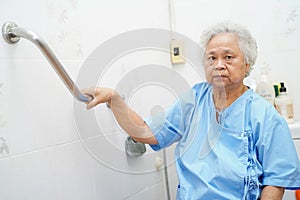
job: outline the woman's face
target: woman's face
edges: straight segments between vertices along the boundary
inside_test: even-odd
[[[213,85],[214,87],[227,89],[232,88],[236,88],[243,85],[243,81],[246,74],[250,70],[250,65],[245,64],[244,56],[240,49],[238,40],[236,36],[230,33],[221,33],[212,37],[206,46],[206,50],[204,58],[204,65],[206,76],[207,81]]]

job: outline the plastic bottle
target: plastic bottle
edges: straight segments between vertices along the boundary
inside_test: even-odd
[[[268,66],[267,64],[263,64],[263,65],[261,68],[261,74],[260,79],[257,84],[256,88],[256,92],[263,97],[273,105],[274,105],[275,93],[273,85],[270,79],[269,72],[270,71]]]
[[[300,190],[296,190],[295,193],[296,200],[300,200]]]
[[[293,102],[291,98],[288,95],[286,87],[285,87],[283,82],[281,82],[280,85],[280,91],[279,95],[275,98],[275,104],[278,111],[285,119],[287,122],[288,123],[294,123],[294,117],[293,106]]]

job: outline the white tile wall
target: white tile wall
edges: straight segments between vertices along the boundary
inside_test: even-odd
[[[57,147],[49,148],[29,153],[9,157],[0,160],[0,169],[1,173],[0,186],[0,195],[1,199],[14,200],[22,199],[26,200],[35,199],[43,199],[47,200],[54,199],[60,200],[71,199],[75,199],[79,200],[84,199],[88,199],[95,200],[94,165],[94,161],[83,148],[79,141],[65,145],[58,145]]]
[[[102,165],[97,165],[96,168],[95,183],[96,181],[96,198],[101,199],[105,197],[112,200],[117,199],[138,199],[137,196],[139,197],[144,196],[145,199],[165,199],[165,183],[164,179],[163,170],[156,171],[154,167],[154,160],[148,156],[147,159],[143,158],[125,158],[126,161],[124,162],[126,166],[118,166],[116,169],[116,166],[107,166],[103,169]],[[110,167],[115,167],[115,170],[111,170]],[[150,166],[153,170],[148,171]],[[126,167],[127,171],[122,168]],[[144,168],[145,172],[142,172]],[[139,166],[139,169],[136,167]]]
[[[163,171],[155,171],[154,161],[157,156],[162,157],[162,152],[155,153],[148,148],[147,154],[140,158],[134,159],[125,156],[123,144],[126,137],[116,124],[109,110],[104,106],[100,106],[94,111],[101,131],[93,129],[89,135],[79,134],[74,115],[73,99],[37,48],[23,38],[18,44],[10,45],[0,38],[0,138],[4,140],[9,149],[8,153],[0,155],[0,199],[10,200],[25,199],[89,199],[166,199],[165,181]],[[86,58],[101,44],[111,38],[127,31],[144,28],[169,28],[168,0],[125,0],[100,1],[58,0],[30,0],[22,2],[14,0],[0,2],[0,25],[7,21],[13,21],[36,32],[46,39],[71,76],[75,81]],[[259,44],[259,55],[257,64],[252,76],[257,76],[259,66],[266,61],[272,68],[272,77],[275,82],[285,81],[291,95],[294,99],[296,115],[300,115],[300,95],[298,91],[299,53],[300,4],[298,0],[237,1],[205,0],[201,1],[193,0],[175,0],[175,30],[197,42],[203,29],[216,21],[227,19],[243,23],[251,29]],[[99,78],[99,84],[114,86],[123,78],[125,74],[142,65],[152,64],[170,67],[169,55],[165,52],[151,51],[139,51],[116,60],[103,77]],[[124,94],[130,104],[143,115],[148,115],[151,108],[160,103],[164,107],[173,98],[171,94],[155,87],[148,86],[132,95]],[[191,84],[203,79],[200,71],[187,64],[173,67]],[[169,171],[171,194],[171,199],[175,199],[177,181],[173,161],[173,147],[167,151],[170,166]],[[150,90],[159,90],[159,96],[168,95],[158,103]],[[78,140],[82,136],[97,136],[85,141]],[[135,86],[138,80],[131,80],[130,85]],[[80,88],[89,86],[80,84]]]
[[[0,132],[0,138],[4,140],[9,149],[8,155],[0,154],[0,168],[1,180],[0,199],[12,200],[17,199],[122,199],[128,198],[133,199],[145,193],[150,194],[148,198],[164,199],[165,191],[162,171],[156,171],[154,160],[161,153],[154,153],[148,147],[148,153],[144,157],[134,160],[127,157],[124,151],[125,134],[115,135],[118,130],[109,110],[104,105],[95,112],[105,135],[110,141],[105,139],[99,140],[95,152],[89,152],[89,148],[80,141],[74,116],[73,99],[66,88],[61,82],[37,48],[31,43],[22,38],[18,44],[10,45],[0,39],[0,81],[1,85],[0,104],[1,123]],[[34,31],[46,39],[50,46],[65,66],[71,77],[75,80],[85,59],[95,48],[108,39],[125,31],[142,28],[168,28],[168,2],[157,0],[149,2],[132,0],[128,1],[79,1],[75,0],[67,1],[50,0],[21,2],[12,0],[0,3],[0,25],[7,21],[14,21],[20,26],[26,27]],[[125,173],[108,167],[110,161],[116,166],[124,166],[131,173]],[[99,156],[105,156],[102,164],[94,155]],[[97,150],[102,150],[101,154],[97,155]],[[115,151],[109,152],[106,146]],[[135,170],[141,173],[134,174]],[[151,172],[142,173],[146,170]]]

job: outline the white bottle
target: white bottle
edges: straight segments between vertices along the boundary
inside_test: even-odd
[[[283,81],[282,83],[281,81],[280,86],[281,84],[280,91],[279,95],[275,98],[275,102],[276,108],[278,111],[285,119],[289,124],[294,123],[294,116],[293,107],[293,103],[292,99],[288,96],[286,86],[285,88]]]
[[[275,93],[273,85],[269,77],[269,69],[268,65],[264,64],[261,68],[261,75],[260,79],[257,84],[256,87],[256,93],[257,93],[263,97],[269,102],[273,105],[274,105]]]

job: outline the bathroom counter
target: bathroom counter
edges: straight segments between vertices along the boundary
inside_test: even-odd
[[[289,125],[293,139],[297,139],[300,140],[300,121],[296,121],[295,123],[291,124],[289,124]]]

